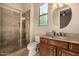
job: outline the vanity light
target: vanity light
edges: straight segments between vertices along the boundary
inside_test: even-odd
[[[53,4],[53,8],[56,8],[54,9],[63,7],[67,4],[64,3],[55,3]]]
[[[53,8],[57,8],[57,3],[54,3],[53,6]]]

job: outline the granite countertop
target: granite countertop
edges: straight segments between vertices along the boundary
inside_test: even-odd
[[[79,37],[66,37],[56,36],[52,37],[44,35],[39,36],[42,37],[49,38],[49,39],[61,41],[74,43],[79,44]]]

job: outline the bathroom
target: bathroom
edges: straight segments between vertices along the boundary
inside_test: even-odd
[[[65,34],[71,35],[69,36],[72,37],[70,36],[77,37],[75,36],[79,37],[79,26],[78,28],[79,24],[78,20],[79,14],[79,3],[0,3],[0,55],[6,55],[10,56],[11,55],[20,56],[18,55],[23,56],[28,56],[29,54],[29,50],[27,48],[28,44],[32,42],[33,42],[37,41],[35,39],[36,36],[40,36],[36,38],[39,39],[39,37],[40,37],[44,36],[42,35],[53,36],[53,33],[51,32],[55,32],[56,35],[55,35],[57,39],[57,36],[61,36],[58,34],[62,33],[60,34],[64,34],[64,35],[65,36],[66,36]],[[58,14],[58,10],[59,12],[58,8],[60,8],[66,6],[67,4],[67,9],[68,7],[70,11],[68,23],[65,24],[68,24],[63,27],[62,26],[60,23],[64,20],[61,21],[59,17],[60,16],[62,18],[60,14]],[[41,48],[37,49],[37,52],[33,51],[30,52],[32,56],[32,53],[31,52],[35,53],[36,57],[38,54],[40,57],[40,53],[39,49]],[[46,11],[45,14],[41,14],[42,8],[44,7],[47,9],[42,11]],[[45,16],[44,21],[41,20],[41,16]],[[57,8],[57,13],[55,15],[56,10]],[[72,40],[75,41],[76,41],[76,39]],[[40,47],[40,45],[37,46]],[[38,43],[33,43],[36,44]],[[62,13],[61,11],[60,13]],[[62,36],[63,36],[63,35],[60,35]],[[44,5],[46,6],[43,6]],[[42,23],[43,22],[45,23]],[[58,38],[59,40],[59,37]]]

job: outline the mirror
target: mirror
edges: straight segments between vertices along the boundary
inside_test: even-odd
[[[60,27],[58,28],[62,29],[66,27],[68,27],[66,26],[70,23],[72,16],[72,11],[69,5],[62,4],[64,5],[61,7],[59,7],[58,3],[56,8],[54,8],[53,13],[53,20],[55,27]]]

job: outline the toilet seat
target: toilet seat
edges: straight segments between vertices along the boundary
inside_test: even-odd
[[[27,49],[32,50],[36,48],[38,43],[36,42],[32,42],[27,45]]]

